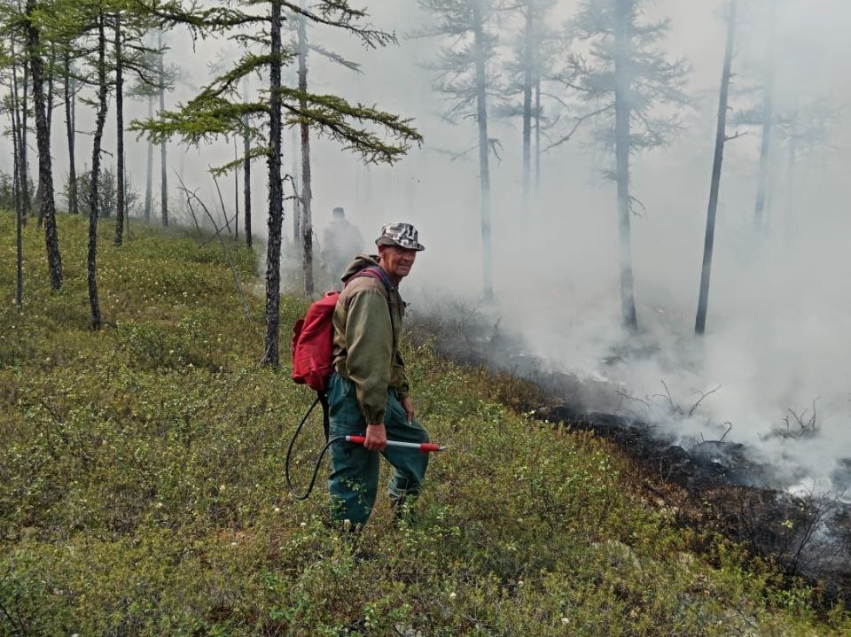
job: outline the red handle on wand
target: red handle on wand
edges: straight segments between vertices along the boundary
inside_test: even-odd
[[[387,440],[387,446],[392,447],[406,448],[419,450],[422,453],[438,452],[446,450],[446,446],[439,445],[435,443],[415,443],[391,440]],[[345,440],[352,443],[363,445],[367,437],[359,435],[346,435]]]

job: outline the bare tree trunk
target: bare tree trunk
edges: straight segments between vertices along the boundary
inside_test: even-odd
[[[531,135],[532,113],[533,71],[533,49],[534,35],[533,31],[534,21],[534,11],[531,5],[527,5],[525,20],[524,69],[523,98],[522,133],[523,146],[522,151],[522,188],[524,209],[528,204],[530,187],[531,159]]]
[[[243,138],[244,147],[243,152],[243,184],[244,206],[244,232],[247,246],[252,248],[252,216],[251,193],[251,171],[250,148],[250,139],[246,133]],[[247,116],[246,119],[246,128],[247,126]]]
[[[129,238],[132,238],[130,223],[129,207],[127,193],[127,180],[126,176],[122,183],[123,202],[125,223],[125,230]],[[126,150],[123,154],[123,165],[126,167],[127,163],[126,158]],[[126,168],[125,169],[125,176],[126,174]]]
[[[51,140],[54,103],[54,88],[56,65],[56,49],[55,44],[51,42],[49,48],[49,52],[47,60],[47,88],[45,114],[46,120],[47,137]],[[38,226],[42,225],[47,205],[45,199],[42,197],[40,202]]]
[[[67,50],[63,55],[64,87],[64,103],[69,165],[68,204],[70,214],[79,214],[77,187],[76,165],[75,158],[75,92],[74,81],[72,77],[72,63],[70,54]]]
[[[302,170],[301,213],[303,285],[305,295],[310,298],[314,290],[312,231],[312,217],[311,210],[312,198],[309,126],[307,122],[300,123]],[[298,17],[298,77],[299,91],[306,93],[308,88],[307,77],[308,72],[307,63],[308,46],[306,28],[306,19],[302,16]],[[301,99],[301,107],[304,111],[307,106],[306,99]]]
[[[292,130],[292,146],[293,150],[292,163],[292,182],[294,194],[293,223],[293,246],[296,251],[300,252],[302,239],[301,232],[302,210],[299,184],[301,183],[301,171],[300,167],[301,153],[295,153],[296,148],[300,148],[300,131],[294,127]]]
[[[540,196],[541,150],[541,82],[538,76],[535,83],[535,194],[536,198]]]
[[[493,299],[493,277],[491,215],[491,195],[489,165],[489,141],[488,130],[485,62],[484,21],[479,0],[473,0],[475,61],[475,71],[480,178],[481,216],[481,230],[483,253],[483,299],[489,301]]]
[[[161,178],[161,217],[163,226],[169,226],[168,201],[167,153],[167,143],[165,139],[160,142]],[[160,83],[159,90],[159,113],[165,112],[165,78],[164,63],[162,49],[162,31],[158,31],[158,50],[161,51],[158,60],[158,70]]]
[[[152,216],[153,176],[153,166],[154,146],[150,138],[147,141],[146,179],[146,184],[144,210],[144,217],[146,222],[150,222]],[[152,120],[154,113],[154,99],[153,95],[148,95],[148,118]]]
[[[764,99],[763,112],[764,118],[761,145],[757,192],[754,217],[754,226],[757,233],[762,234],[766,231],[765,214],[766,201],[768,192],[769,172],[770,168],[769,164],[773,129],[774,93],[774,83],[775,79],[774,60],[776,24],[776,4],[771,2],[769,10],[769,30],[768,61],[766,73],[766,82],[764,90]]]
[[[251,191],[251,167],[249,127],[249,123],[247,115],[243,117],[243,184],[244,206],[244,232],[247,246],[252,248],[252,214]],[[247,103],[248,99],[248,81],[245,77],[243,80],[243,98]]]
[[[796,198],[797,193],[796,174],[796,163],[798,151],[798,122],[799,112],[796,108],[788,142],[787,176],[786,181],[786,189],[787,195],[785,205],[785,236],[787,241],[791,241],[797,233]]]
[[[281,236],[283,221],[283,198],[281,169],[282,158],[281,75],[281,55],[282,51],[281,30],[282,16],[280,0],[271,0],[271,61],[269,69],[269,109],[270,117],[269,136],[270,154],[268,159],[269,175],[269,199],[266,292],[266,330],[263,356],[261,363],[266,366],[278,367],[280,363],[279,330]]]
[[[235,240],[239,240],[239,216],[240,212],[239,179],[239,168],[235,163],[234,172],[234,200],[235,206],[234,227],[235,231],[234,234]],[[238,161],[239,157],[239,153],[237,141],[238,140],[234,139],[234,162]]]
[[[637,319],[635,306],[631,246],[631,234],[630,225],[631,203],[629,188],[630,119],[631,115],[630,90],[631,79],[630,74],[633,0],[616,0],[615,31],[615,91],[616,137],[617,189],[618,201],[618,223],[620,247],[620,281],[622,320],[625,327],[632,330],[637,329]]]
[[[729,7],[727,39],[720,92],[715,147],[706,227],[704,252],[700,283],[698,308],[696,317],[695,332],[698,336],[704,334],[706,323],[714,241],[715,225],[721,179],[724,147],[726,142],[726,126],[729,92],[735,36],[737,12],[737,0],[730,0]]]
[[[39,51],[41,46],[39,29],[34,22],[33,14],[38,10],[35,0],[27,0],[26,11],[27,51],[31,69],[36,122],[36,130],[39,161],[39,176],[40,190],[43,203],[45,235],[48,264],[52,288],[57,291],[62,285],[62,266],[56,221],[49,133],[45,107],[43,64]]]
[[[51,42],[49,51],[48,64],[48,82],[46,115],[47,119],[47,127],[48,135],[52,134],[52,125],[54,106],[54,91],[56,72],[56,50],[55,43]]]
[[[18,199],[16,203],[16,211],[19,207],[22,226],[27,224],[27,206],[25,200],[28,196],[26,163],[27,157],[24,140],[26,121],[26,84],[23,88],[24,96],[20,96],[18,78],[18,63],[12,63],[12,97],[13,101],[12,118],[14,129],[18,132],[13,141],[14,148],[15,166],[14,182],[16,186],[16,195]],[[11,48],[11,56],[13,60],[18,58],[13,44]]]
[[[116,159],[117,163],[116,170],[116,185],[117,193],[116,207],[115,246],[121,246],[123,242],[123,234],[126,214],[125,205],[125,169],[124,136],[123,89],[123,75],[121,21],[120,14],[115,14],[115,21],[114,43],[115,65],[116,133]]]
[[[22,163],[21,167],[22,179],[22,192],[25,214],[25,219],[32,214],[32,204],[33,194],[30,190],[29,186],[30,178],[29,173],[28,150],[28,131],[29,129],[28,118],[29,109],[28,90],[30,83],[29,77],[30,73],[29,64],[24,64],[24,68],[21,107],[21,116],[22,118],[20,139]]]
[[[107,101],[108,91],[106,67],[106,45],[105,18],[102,9],[98,16],[98,105],[96,117],[96,125],[93,139],[92,162],[90,185],[89,231],[88,242],[87,277],[91,313],[91,325],[93,330],[99,330],[102,324],[97,285],[97,235],[98,215],[100,206],[99,195],[100,161],[103,134],[107,113]]]
[[[13,156],[13,169],[14,173],[13,184],[13,197],[15,209],[16,229],[16,305],[18,309],[22,310],[23,280],[23,271],[22,267],[23,255],[22,237],[23,217],[23,208],[20,193],[20,185],[18,180],[20,159],[18,153],[19,146],[18,141],[19,132],[17,122],[18,98],[16,81],[13,79],[12,107],[9,112],[11,123],[11,129],[14,149]],[[17,72],[16,66],[13,66],[13,77]]]

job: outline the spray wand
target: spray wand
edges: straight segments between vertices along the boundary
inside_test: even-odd
[[[411,449],[416,449],[423,453],[438,452],[445,451],[448,447],[432,443],[415,443],[392,440],[387,440],[386,443],[388,447],[406,448]],[[347,435],[344,439],[348,442],[363,445],[367,437],[358,435]]]
[[[285,475],[288,488],[293,497],[298,500],[306,500],[312,491],[316,480],[322,459],[332,444],[342,442],[363,445],[366,440],[366,436],[354,435],[338,436],[328,439],[318,456],[310,483],[305,493],[300,495],[296,492],[291,482],[289,470],[293,446],[302,428],[316,405],[321,403],[324,411],[327,403],[322,403],[322,395],[320,395],[309,409],[300,422],[290,442],[287,452],[285,464]],[[448,447],[434,443],[415,443],[392,440],[387,440],[387,446],[417,450],[424,454],[445,451]]]

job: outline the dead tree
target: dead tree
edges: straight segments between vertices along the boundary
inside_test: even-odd
[[[727,37],[719,98],[716,135],[709,203],[708,207],[703,261],[701,273],[698,308],[696,317],[695,334],[702,335],[705,331],[714,241],[715,225],[721,179],[724,147],[727,141],[726,130],[730,82],[732,73],[732,61],[734,52],[737,10],[737,0],[729,0]]]

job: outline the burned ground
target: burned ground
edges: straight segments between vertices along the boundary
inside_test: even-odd
[[[753,556],[771,561],[791,580],[802,577],[822,592],[825,603],[840,601],[851,608],[851,506],[843,491],[827,493],[793,493],[771,465],[753,455],[745,445],[731,440],[698,440],[684,447],[658,427],[627,415],[588,411],[589,397],[611,389],[594,382],[582,381],[567,372],[547,370],[543,362],[526,354],[522,341],[500,329],[499,321],[484,321],[473,312],[455,313],[456,319],[420,318],[410,327],[414,342],[431,341],[441,354],[458,362],[490,370],[503,378],[521,379],[525,386],[511,388],[505,402],[539,420],[580,431],[590,431],[612,443],[635,462],[637,487],[654,504],[669,510],[679,525],[714,531],[742,545]],[[851,458],[842,465],[848,470],[834,479],[834,485],[851,484]]]
[[[657,434],[650,425],[611,414],[579,414],[563,405],[536,411],[537,417],[577,430],[590,431],[614,443],[641,467],[641,486],[658,504],[673,511],[679,524],[716,531],[743,545],[753,554],[771,560],[789,577],[803,577],[824,591],[826,601],[839,599],[848,606],[851,601],[851,506],[836,495],[811,493],[798,495],[770,486],[775,476],[770,466],[760,464],[752,459],[743,444],[722,441],[700,442],[687,450]]]

